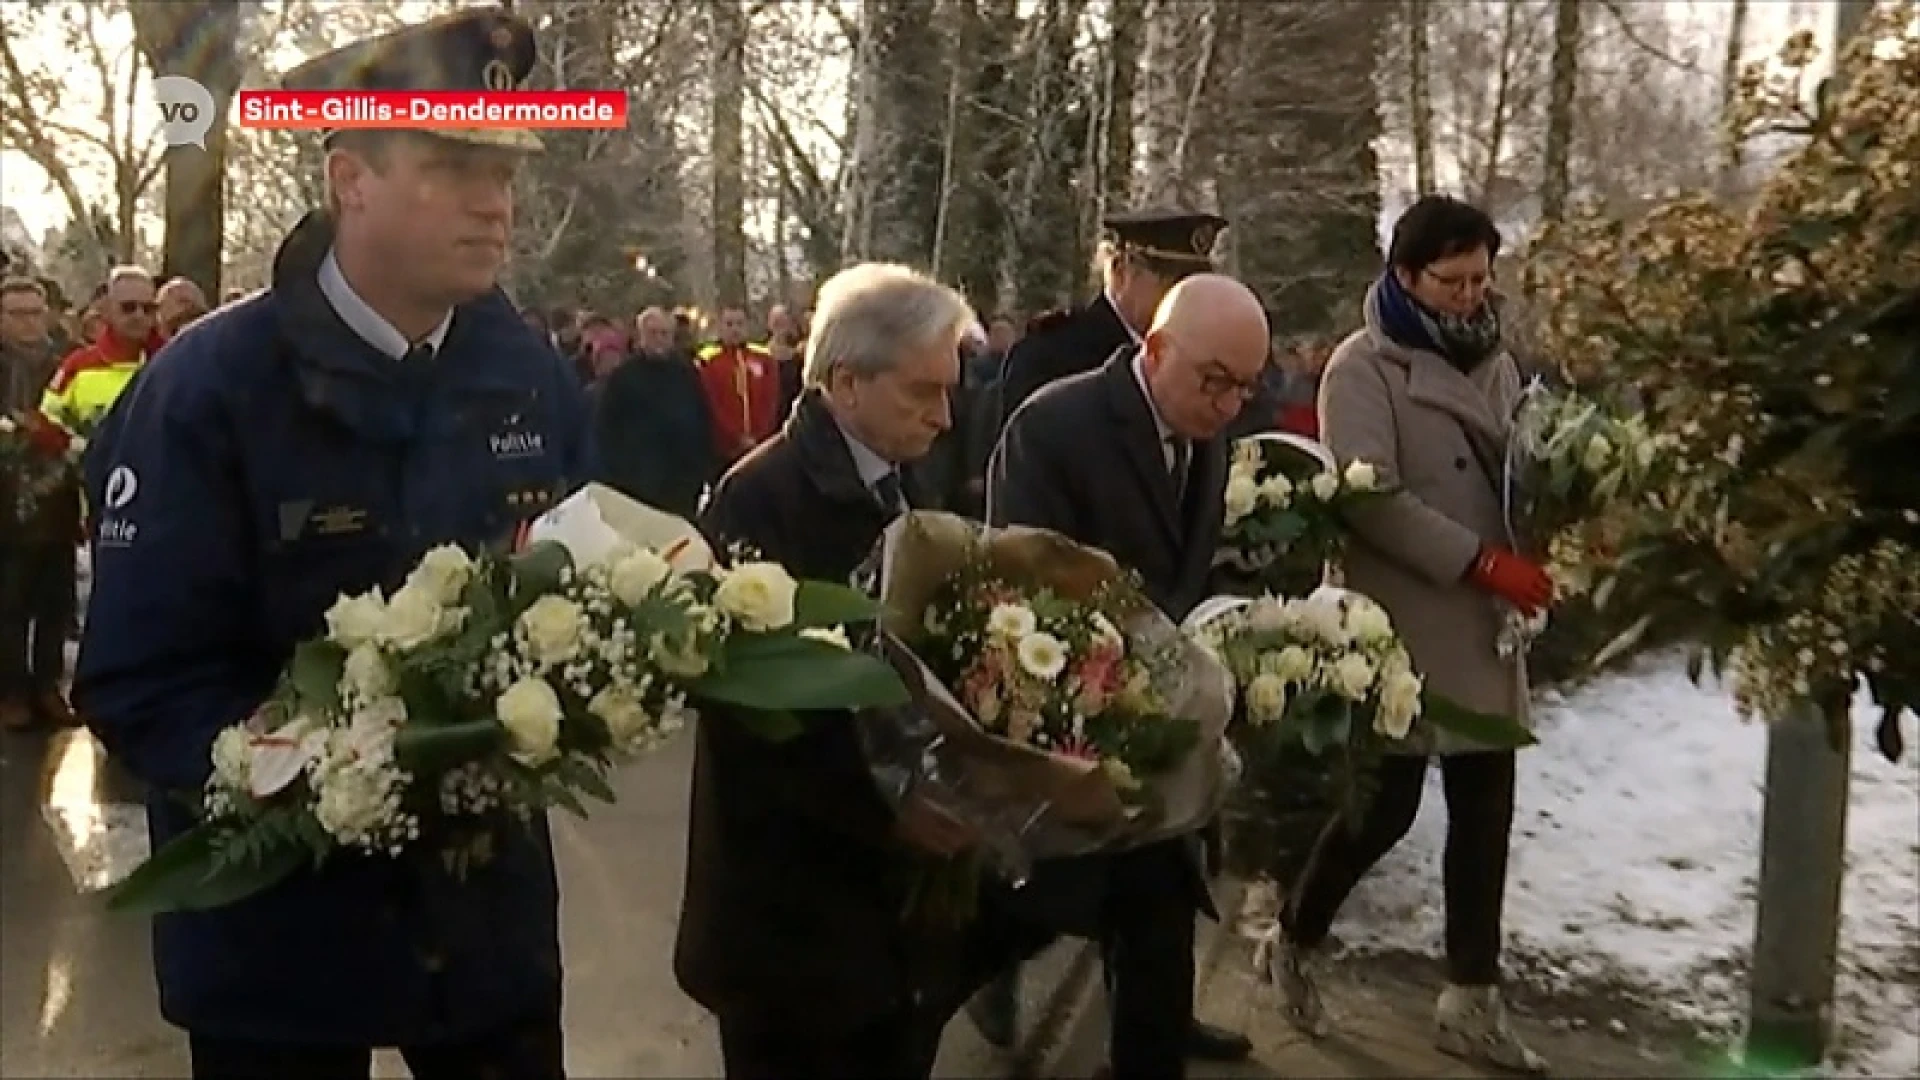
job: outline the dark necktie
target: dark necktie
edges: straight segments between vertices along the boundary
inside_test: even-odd
[[[871,489],[882,507],[890,518],[906,510],[901,479],[897,470],[890,470],[874,482]]]
[[[423,365],[430,364],[435,356],[435,347],[429,342],[420,342],[410,346],[402,358],[402,363],[410,365]]]
[[[1176,504],[1183,500],[1190,465],[1191,445],[1188,440],[1174,435],[1168,435],[1165,440],[1165,457],[1169,464],[1169,473]]]

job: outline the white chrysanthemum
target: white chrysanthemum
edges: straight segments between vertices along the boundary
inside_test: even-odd
[[[428,551],[408,577],[407,584],[419,586],[430,594],[443,606],[451,606],[459,603],[472,576],[474,565],[465,551],[454,545],[440,545]]]
[[[1372,688],[1376,674],[1375,664],[1366,657],[1358,653],[1349,653],[1335,662],[1327,673],[1330,688],[1343,697],[1356,701],[1365,700]]]
[[[540,678],[524,678],[508,688],[496,701],[495,714],[508,735],[509,754],[524,765],[534,767],[550,761],[556,756],[563,709],[551,684]]]
[[[1258,503],[1260,488],[1254,477],[1242,473],[1231,477],[1226,486],[1224,495],[1225,523],[1230,527],[1253,513]]]
[[[1374,490],[1377,486],[1377,471],[1372,464],[1362,460],[1354,460],[1344,470],[1344,480],[1345,486],[1355,491],[1366,492]]]
[[[1309,485],[1312,492],[1316,498],[1323,502],[1331,501],[1339,492],[1340,479],[1337,474],[1330,472],[1320,472],[1313,477]]]
[[[251,788],[252,734],[244,725],[236,725],[224,729],[217,735],[212,747],[211,758],[213,768],[211,783],[232,792],[245,792]]]
[[[408,584],[399,589],[388,602],[384,620],[379,629],[379,639],[382,644],[399,651],[406,652],[419,648],[437,638],[448,625],[447,610],[432,590],[421,584]]]
[[[356,595],[341,595],[325,613],[329,640],[348,650],[379,640],[388,605],[378,588]]]
[[[844,627],[839,626],[807,628],[799,632],[799,636],[839,647],[843,649],[851,649],[851,643]]]
[[[609,577],[610,587],[614,595],[628,607],[636,606],[648,597],[658,586],[672,575],[672,568],[664,558],[651,549],[640,548],[623,555],[613,564]]]
[[[995,605],[989,612],[986,624],[988,633],[1007,640],[1018,640],[1034,633],[1037,628],[1037,620],[1032,610],[1024,605],[1009,603],[1001,603]]]
[[[749,561],[726,572],[713,596],[713,605],[749,631],[766,632],[783,630],[793,622],[798,585],[778,563]]]
[[[1046,632],[1035,632],[1020,639],[1017,646],[1017,655],[1022,668],[1035,678],[1050,681],[1059,676],[1067,664],[1068,650],[1060,639]]]
[[[1250,721],[1256,725],[1265,726],[1279,721],[1284,714],[1288,699],[1287,684],[1278,675],[1263,672],[1250,680],[1245,687],[1245,700]]]
[[[525,637],[533,658],[542,664],[561,664],[573,659],[581,649],[586,628],[584,611],[579,603],[565,596],[550,594],[538,598],[517,619],[517,628]]]
[[[397,815],[404,776],[385,762],[344,761],[315,772],[316,795],[313,810],[317,823],[339,842],[346,846],[374,847],[380,844],[382,834],[391,830]]]
[[[343,669],[342,684],[352,693],[366,699],[379,698],[392,693],[396,686],[395,676],[378,647],[371,644],[361,644],[348,653]]]
[[[1259,497],[1260,501],[1276,509],[1285,509],[1291,504],[1295,486],[1285,474],[1275,472],[1264,479],[1260,484]]]

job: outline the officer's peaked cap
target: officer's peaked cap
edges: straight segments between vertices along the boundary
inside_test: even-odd
[[[532,26],[503,7],[463,10],[339,48],[309,60],[286,73],[281,80],[285,89],[297,91],[512,91],[522,86],[536,64],[537,45]],[[526,151],[541,150],[541,142],[531,130],[494,128],[434,129],[431,133],[445,138]]]
[[[1150,258],[1200,269],[1211,268],[1212,250],[1219,235],[1228,225],[1227,220],[1215,214],[1167,208],[1152,208],[1110,215],[1103,220],[1109,241],[1118,249]]]

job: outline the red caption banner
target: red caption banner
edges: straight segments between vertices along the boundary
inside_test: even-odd
[[[627,94],[620,90],[572,91],[453,91],[449,92],[241,90],[238,95],[238,126],[253,129],[350,129],[519,128],[542,129],[624,128],[627,121]]]

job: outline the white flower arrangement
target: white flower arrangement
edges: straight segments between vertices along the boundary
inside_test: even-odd
[[[775,563],[746,560],[729,568],[681,556],[684,540],[659,549],[628,541],[593,546],[594,562],[577,562],[564,536],[505,559],[442,545],[428,552],[390,596],[378,588],[339,597],[324,614],[325,634],[298,647],[272,698],[250,720],[220,732],[212,747],[202,823],[116,887],[115,905],[161,911],[214,905],[269,887],[306,861],[324,860],[340,849],[398,858],[428,840],[457,872],[487,853],[496,829],[558,805],[584,815],[583,795],[612,802],[611,767],[662,745],[696,718],[695,699],[726,705],[770,739],[790,734],[791,711],[898,703],[906,692],[885,662],[850,648],[845,626],[877,617],[877,604],[844,586],[797,582]]]
[[[1319,582],[1324,565],[1337,558],[1348,532],[1343,515],[1355,505],[1387,494],[1376,466],[1360,459],[1338,469],[1329,450],[1314,441],[1291,435],[1262,435],[1242,439],[1235,444],[1225,491],[1221,551],[1216,561],[1251,576],[1263,591],[1282,592]]]

